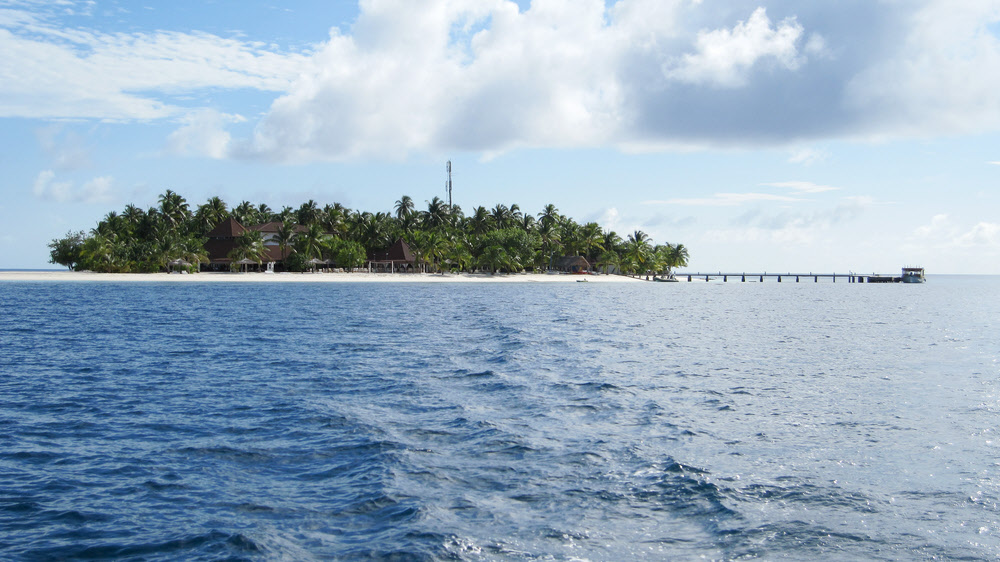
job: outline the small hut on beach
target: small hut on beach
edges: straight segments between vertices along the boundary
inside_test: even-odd
[[[583,256],[565,256],[556,260],[554,265],[557,270],[570,273],[583,273],[589,271],[591,268],[590,263]]]
[[[412,270],[415,265],[415,260],[411,251],[407,243],[401,238],[386,250],[371,252],[368,257],[367,268],[373,272],[386,272],[390,273],[399,272],[406,272]]]

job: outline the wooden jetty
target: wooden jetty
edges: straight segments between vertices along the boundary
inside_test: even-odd
[[[779,282],[812,282],[817,283],[822,279],[831,281],[835,283],[839,280],[848,283],[902,283],[902,275],[881,274],[835,273],[794,273],[790,272],[784,273],[727,273],[723,272],[711,273],[701,273],[678,272],[673,275],[679,281],[686,280],[687,282],[720,280],[725,283],[731,280],[741,282],[763,282],[767,279],[773,279]]]

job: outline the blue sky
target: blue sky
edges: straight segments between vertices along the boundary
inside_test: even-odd
[[[405,193],[421,205],[444,192],[446,160],[454,162],[455,202],[465,209],[514,203],[534,214],[549,202],[579,221],[595,220],[623,236],[641,229],[658,242],[685,243],[695,270],[892,272],[904,265],[923,265],[931,273],[1000,273],[1000,0],[841,1],[831,2],[704,0],[390,0],[285,2],[217,1],[136,2],[0,0],[0,190],[0,268],[48,268],[47,242],[72,230],[90,230],[105,213],[132,203],[149,208],[167,188],[179,192],[194,206],[217,194],[233,207],[242,200],[296,206],[309,199],[371,211],[388,210]]]

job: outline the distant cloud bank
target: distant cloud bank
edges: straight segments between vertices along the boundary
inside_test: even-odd
[[[990,27],[1000,20],[998,2],[872,2],[864,0],[824,3],[762,0],[753,6],[739,1],[649,0],[536,0],[523,12],[510,0],[366,0],[350,29],[332,29],[329,37],[303,52],[289,52],[266,41],[177,31],[106,32],[63,24],[66,9],[84,17],[92,4],[64,2],[60,12],[32,2],[9,3],[0,12],[0,116],[50,119],[175,120],[179,127],[166,143],[171,151],[215,158],[246,158],[288,162],[405,157],[412,153],[459,150],[493,153],[524,147],[617,147],[624,150],[663,150],[708,147],[787,146],[828,138],[872,139],[1000,130],[1000,43]],[[200,93],[251,91],[275,96],[264,115],[247,115],[235,96],[213,95],[209,104]],[[247,119],[255,125],[251,134],[236,135],[230,127]],[[792,158],[807,163],[823,155],[799,152]],[[699,204],[733,204],[723,196]]]

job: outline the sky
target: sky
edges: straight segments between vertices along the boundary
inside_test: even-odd
[[[843,0],[828,3],[786,0],[422,0],[192,1],[0,0],[0,268],[49,269],[47,243],[69,231],[86,230],[129,203],[151,208],[168,188],[183,195],[193,208],[210,198],[297,207],[308,200],[387,213],[406,194],[422,209],[435,196],[445,198],[446,161],[453,164],[454,202],[468,214],[473,207],[515,204],[534,215],[549,203],[579,222],[595,221],[624,237],[640,229],[656,243],[682,243],[690,250],[690,271],[895,272],[904,266],[924,266],[929,273],[1000,274],[1000,0]]]

